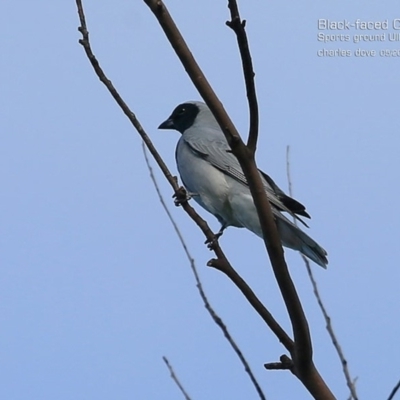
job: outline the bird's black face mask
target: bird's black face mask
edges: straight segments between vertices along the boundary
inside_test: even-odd
[[[183,133],[184,131],[192,126],[200,110],[198,106],[194,104],[190,103],[184,103],[177,106],[172,113],[169,118],[160,125],[157,129],[173,129]]]

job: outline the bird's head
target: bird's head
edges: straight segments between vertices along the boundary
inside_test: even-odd
[[[189,101],[191,102],[186,102],[179,105],[174,109],[172,113],[168,118],[168,119],[161,123],[158,129],[171,129],[176,130],[183,134],[185,130],[193,126],[200,112],[206,105],[203,103],[195,101]]]

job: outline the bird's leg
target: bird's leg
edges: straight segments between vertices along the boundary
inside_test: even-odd
[[[222,223],[220,230],[215,234],[214,235],[213,239],[209,240],[208,238],[205,242],[205,243],[210,250],[213,250],[214,245],[216,244],[218,240],[222,235],[227,226],[225,223]]]
[[[180,206],[190,200],[193,196],[197,195],[198,194],[194,193],[187,192],[185,188],[181,186],[175,193],[173,196],[175,205],[178,206]]]
[[[221,226],[220,230],[215,234],[215,239],[217,239],[217,240],[222,236],[224,231],[227,227],[227,226],[224,222]]]

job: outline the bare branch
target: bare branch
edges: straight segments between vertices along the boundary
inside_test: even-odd
[[[332,343],[335,348],[340,360],[347,385],[350,391],[351,399],[358,400],[355,384],[356,379],[352,380],[349,370],[348,364],[333,328],[330,317],[322,300],[315,278],[308,260],[305,256],[301,255],[306,267],[308,275],[312,285],[314,294],[320,309],[322,313],[326,324],[326,328],[331,339]],[[286,167],[289,195],[293,197],[292,181],[291,177],[290,158],[290,146],[288,145],[286,149]],[[294,218],[294,222],[297,226],[297,222]]]
[[[352,380],[349,370],[347,361],[345,357],[342,349],[338,341],[335,333],[332,326],[331,319],[328,314],[320,296],[318,287],[311,268],[310,264],[308,260],[305,256],[301,255],[306,267],[307,271],[309,277],[313,287],[313,291],[326,323],[326,328],[331,339],[332,343],[335,348],[341,363],[347,386],[348,386],[352,399],[358,400],[355,383],[356,379]]]
[[[274,362],[272,363],[268,363],[264,364],[264,367],[268,370],[291,370],[292,368],[292,364],[291,366],[284,364],[280,362]]]
[[[257,312],[287,350],[291,353],[294,351],[294,343],[286,333],[276,321],[270,312],[268,311],[255,294],[243,279],[230,265],[223,262],[219,259],[213,259],[209,261],[207,265],[220,271],[227,275],[236,286],[243,294]]]
[[[184,396],[185,398],[185,400],[191,400],[190,396],[187,393],[180,382],[175,373],[167,358],[164,355],[162,358],[170,372],[171,377],[178,387]]]
[[[400,379],[399,381],[395,386],[391,392],[387,400],[392,400],[400,388]]]
[[[138,132],[144,142],[169,182],[176,192],[179,188],[176,179],[170,172],[138,120],[135,115],[130,109],[111,82],[107,77],[102,69],[91,48],[84,12],[81,0],[76,0],[79,18],[81,25],[78,29],[82,36],[79,42],[83,47],[88,58],[96,74],[100,80],[106,87],[112,96]]]
[[[201,282],[194,259],[191,255],[181,232],[177,224],[167,206],[162,195],[148,158],[145,145],[142,142],[142,148],[151,179],[156,190],[159,200],[167,215],[177,235],[187,257],[196,282],[196,286],[203,301],[205,307],[213,320],[222,331],[225,337],[239,358],[243,365],[261,400],[267,400],[251,369],[249,364],[238,346],[230,334],[226,326],[219,315],[215,311],[211,305],[206,295]]]
[[[268,363],[264,364],[264,367],[269,370],[292,370],[294,366],[293,362],[290,358],[283,354],[280,358],[280,362]]]
[[[249,108],[250,122],[249,132],[247,146],[254,155],[257,145],[259,122],[258,105],[257,100],[255,83],[254,79],[255,75],[252,62],[247,36],[245,29],[246,22],[245,20],[241,20],[236,0],[228,0],[228,8],[230,9],[231,21],[226,22],[227,26],[231,28],[235,32],[241,57]]]
[[[356,383],[358,379],[358,377],[356,377],[352,380],[352,384],[355,388],[356,387]],[[349,400],[354,400],[354,399],[351,393],[350,392],[348,399]]]

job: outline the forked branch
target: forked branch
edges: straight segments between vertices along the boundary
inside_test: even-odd
[[[228,0],[228,6],[231,16],[231,20],[225,23],[235,32],[241,57],[249,109],[250,122],[247,146],[253,154],[255,153],[258,139],[259,121],[258,105],[256,93],[255,79],[255,74],[254,70],[246,32],[245,28],[246,22],[245,20],[241,20],[238,7],[236,0]]]

